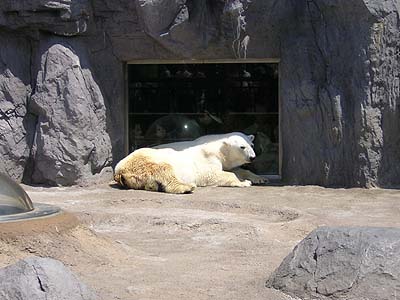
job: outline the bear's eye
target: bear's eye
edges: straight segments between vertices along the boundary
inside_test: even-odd
[[[245,149],[247,148],[244,146],[240,146],[240,148],[244,150]]]

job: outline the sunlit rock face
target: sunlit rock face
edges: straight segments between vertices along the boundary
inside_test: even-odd
[[[65,185],[80,183],[83,179],[100,172],[103,167],[109,165],[111,158],[111,142],[106,130],[106,118],[104,100],[99,88],[93,78],[90,70],[84,67],[84,55],[81,53],[82,61],[73,49],[67,43],[61,44],[57,43],[44,50],[39,71],[37,75],[36,86],[30,102],[31,111],[37,116],[35,139],[32,147],[34,164],[32,179],[35,182],[43,182],[51,184]]]
[[[396,1],[274,0],[230,0],[226,1],[164,0],[130,0],[12,1],[0,2],[0,128],[0,152],[4,158],[0,163],[0,169],[17,179],[28,182],[67,185],[85,181],[124,156],[124,62],[144,59],[161,60],[176,59],[243,59],[278,58],[280,62],[280,77],[282,173],[283,180],[290,184],[317,184],[325,186],[400,186],[399,44],[400,40],[398,18],[399,6]]]

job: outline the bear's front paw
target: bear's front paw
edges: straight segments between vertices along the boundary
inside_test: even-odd
[[[264,178],[260,176],[256,175],[257,176],[254,176],[250,178],[249,178],[253,184],[265,184],[269,182],[268,179]]]
[[[252,182],[248,180],[245,180],[240,182],[239,187],[250,187],[252,184]]]

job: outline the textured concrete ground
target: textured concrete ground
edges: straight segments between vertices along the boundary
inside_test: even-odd
[[[29,237],[17,238],[0,241],[0,265],[4,265],[31,254],[59,259],[72,269],[86,283],[105,299],[267,299],[282,300],[291,298],[281,293],[264,287],[266,279],[298,242],[316,227],[325,225],[336,226],[400,226],[400,190],[364,189],[329,189],[312,186],[306,187],[284,187],[274,186],[243,188],[200,188],[190,195],[175,195],[118,189],[108,185],[99,185],[94,187],[46,188],[24,186],[34,201],[58,205],[76,215],[83,224],[77,228],[63,232],[39,234]]]

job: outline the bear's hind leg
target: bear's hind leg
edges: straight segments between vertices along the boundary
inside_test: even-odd
[[[195,188],[195,186],[193,185],[189,185],[181,183],[179,184],[171,185],[167,185],[165,188],[165,192],[169,193],[180,194],[185,194],[193,192],[193,191]]]
[[[114,179],[121,187],[131,189],[143,189],[144,187],[144,181],[138,176],[133,175],[135,174],[124,173],[126,174],[116,174],[114,177]]]
[[[172,167],[168,164],[159,164],[159,167],[153,178],[158,186],[157,191],[176,194],[192,193],[196,186],[192,184],[187,184],[182,182],[176,177]]]
[[[136,156],[130,163],[129,169],[122,172],[120,171],[114,175],[114,180],[118,182],[122,187],[140,190],[154,191],[178,194],[191,193],[196,186],[191,184],[186,184],[177,179],[172,166],[166,163],[155,163],[145,156]]]
[[[176,180],[173,180],[173,182],[163,183],[159,181],[155,180],[148,182],[144,185],[144,190],[162,192],[177,194],[181,194],[190,193],[194,190],[195,186],[182,183]]]

